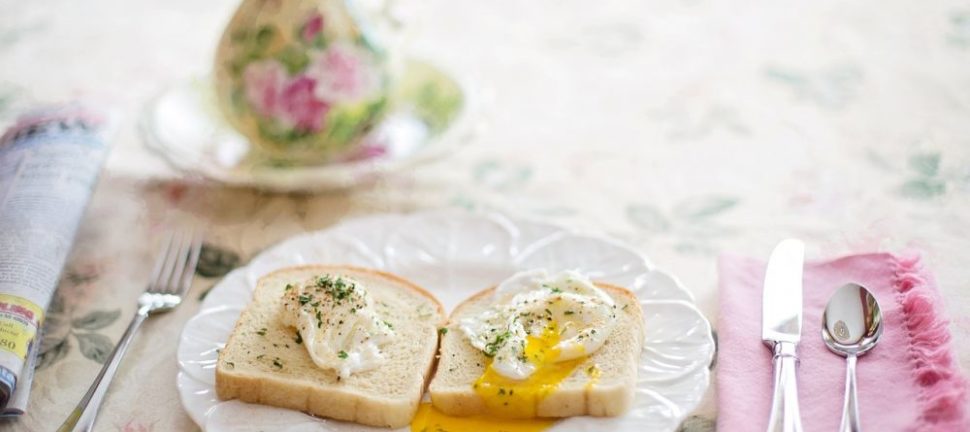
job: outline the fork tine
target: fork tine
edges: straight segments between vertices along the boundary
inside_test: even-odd
[[[166,236],[166,237],[158,251],[149,280],[148,289],[153,290],[153,284],[157,283],[162,271],[174,238],[174,231],[169,231]]]
[[[177,292],[179,283],[186,264],[186,260],[190,254],[190,250],[193,234],[193,227],[182,231],[177,251],[175,255],[175,260],[174,267],[167,280],[163,290],[164,294],[174,294]]]
[[[185,294],[191,286],[194,274],[199,260],[203,238],[203,234],[201,229],[195,229],[192,237],[187,264],[185,270],[180,279],[177,294],[181,296]]]
[[[164,293],[169,285],[170,280],[177,261],[184,235],[182,231],[173,232],[173,239],[166,252],[165,260],[160,274],[153,284],[151,290],[158,293]]]

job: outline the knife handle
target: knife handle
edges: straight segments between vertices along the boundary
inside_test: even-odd
[[[802,428],[799,410],[796,377],[796,366],[797,362],[796,349],[796,344],[789,342],[774,342],[773,351],[774,386],[771,411],[767,431],[772,432],[801,432]]]

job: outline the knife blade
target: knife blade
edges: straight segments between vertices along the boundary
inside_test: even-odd
[[[772,432],[800,432],[802,429],[798,404],[796,371],[797,361],[797,345],[800,340],[802,320],[802,283],[804,252],[804,244],[796,239],[786,239],[779,243],[773,250],[769,259],[764,282],[762,304],[762,341],[772,350],[774,385],[772,402],[767,431]]]

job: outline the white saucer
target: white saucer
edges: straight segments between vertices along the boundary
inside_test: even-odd
[[[372,181],[383,173],[434,159],[469,141],[482,125],[472,114],[472,98],[467,87],[459,84],[452,76],[425,62],[409,60],[395,89],[411,89],[399,93],[405,95],[394,100],[383,118],[362,140],[376,144],[386,149],[380,156],[350,155],[341,162],[311,166],[296,166],[272,160],[253,150],[248,140],[229,125],[217,106],[211,78],[199,78],[177,83],[148,104],[141,118],[140,127],[146,145],[166,159],[176,169],[195,174],[226,184],[282,192],[309,192],[344,188]],[[458,94],[459,103],[434,106],[434,97],[419,96],[441,94],[440,88]]]

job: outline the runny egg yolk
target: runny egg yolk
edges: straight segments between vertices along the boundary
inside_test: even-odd
[[[536,366],[536,371],[526,379],[520,380],[511,379],[500,374],[493,368],[490,359],[483,374],[475,383],[474,387],[477,394],[481,396],[486,406],[486,411],[494,416],[509,418],[535,418],[539,402],[553,392],[562,381],[573,373],[577,366],[584,362],[587,357],[583,356],[570,360],[557,362],[560,352],[554,347],[560,342],[560,333],[555,323],[550,323],[539,336],[528,336],[523,355]]]
[[[559,342],[560,336],[555,324],[549,326],[538,336],[528,336],[524,354],[528,360],[537,366],[535,373],[523,380],[513,380],[498,373],[493,369],[489,360],[485,372],[474,384],[475,391],[481,396],[486,405],[487,414],[463,417],[451,416],[442,413],[429,404],[422,402],[411,426],[411,432],[541,432],[553,425],[557,419],[536,418],[536,409],[539,402],[556,388],[560,382],[573,373],[577,366],[585,360],[585,356],[576,359],[560,362],[555,361],[560,354],[555,347]]]
[[[423,403],[419,405],[418,410],[411,425],[411,432],[540,432],[545,431],[557,421],[553,419],[503,419],[485,415],[479,415],[463,417],[450,416],[440,412],[429,403]]]

